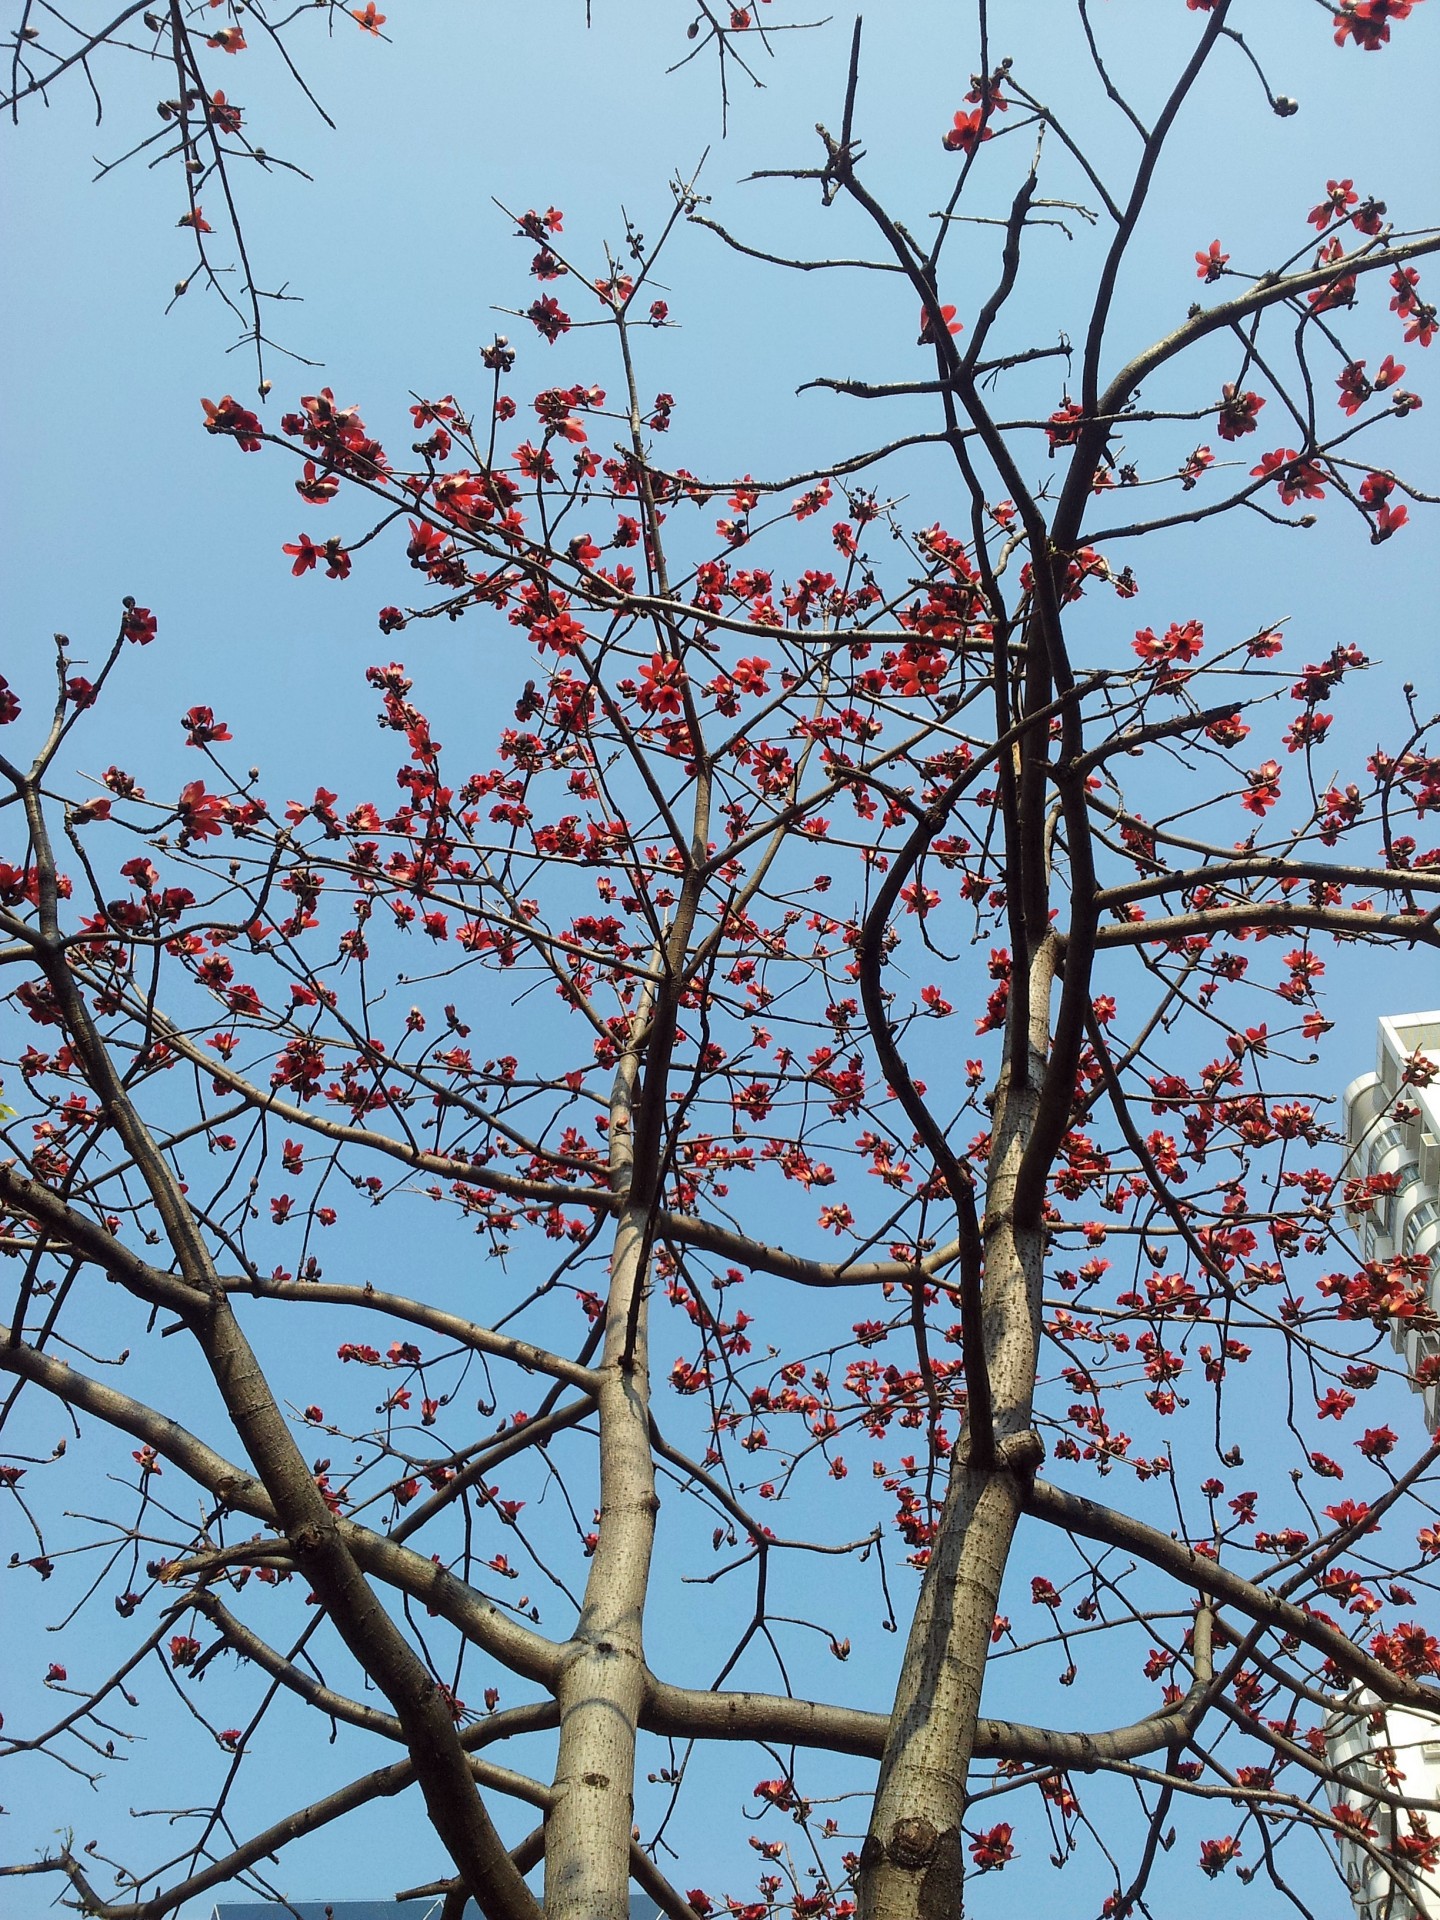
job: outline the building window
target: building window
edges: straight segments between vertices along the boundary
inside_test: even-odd
[[[1378,1171],[1381,1160],[1396,1148],[1403,1148],[1405,1143],[1404,1132],[1397,1124],[1388,1124],[1372,1135],[1367,1155],[1367,1173],[1373,1175]]]
[[[1421,1233],[1440,1219],[1440,1200],[1425,1200],[1415,1207],[1407,1219],[1403,1235],[1403,1252],[1408,1255],[1414,1252]]]

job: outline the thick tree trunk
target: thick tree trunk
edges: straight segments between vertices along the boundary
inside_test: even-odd
[[[600,1521],[580,1618],[562,1662],[557,1691],[561,1730],[552,1804],[546,1818],[545,1911],[548,1920],[628,1920],[636,1731],[647,1683],[641,1627],[658,1504],[649,1435],[646,1289],[650,1234],[647,1208],[628,1206],[619,1219],[612,1254],[606,1330],[596,1402],[600,1433]],[[612,1183],[628,1192],[632,1171],[631,1101],[636,1062],[623,1063],[612,1102],[610,1137]]]
[[[962,1434],[906,1649],[861,1866],[860,1920],[953,1920],[961,1913],[964,1860],[961,1827],[986,1663],[1007,1560],[1026,1485],[1040,1460],[1030,1427],[1039,1338],[1044,1235],[1039,1222],[1016,1225],[1014,1203],[1019,1170],[1039,1109],[1048,1034],[1050,955],[1046,947],[1031,966],[1027,1071],[1021,1084],[1007,1074],[998,1091],[984,1215],[986,1250],[982,1305],[995,1441],[994,1465],[972,1464],[967,1436]]]
[[[941,1524],[910,1635],[869,1832],[862,1854],[861,1913],[867,1920],[953,1920],[961,1911],[963,1856],[960,1826],[990,1634],[1019,1506],[1019,1486],[1004,1470],[961,1469],[952,1476]]]

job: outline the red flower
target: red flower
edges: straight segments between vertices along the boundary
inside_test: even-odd
[[[921,345],[934,344],[936,339],[929,310],[922,306],[920,318],[920,331],[917,343]],[[955,317],[957,310],[953,304],[939,306],[939,313],[950,335],[958,334],[962,329],[962,325]]]
[[[1324,1515],[1338,1527],[1347,1528],[1357,1525],[1365,1520],[1370,1511],[1368,1503],[1348,1499],[1323,1509]]]
[[[1199,1864],[1208,1877],[1215,1878],[1222,1872],[1229,1861],[1239,1856],[1241,1849],[1240,1843],[1232,1835],[1219,1839],[1207,1840],[1201,1843]]]
[[[1264,455],[1259,465],[1251,470],[1252,477],[1276,479],[1282,503],[1288,505],[1301,497],[1323,499],[1326,477],[1322,469],[1311,459],[1298,457],[1294,449],[1276,449]]]
[[[228,102],[223,91],[217,90],[210,99],[210,117],[216,127],[222,132],[233,136],[239,133],[242,123],[242,109]]]
[[[204,218],[200,206],[196,205],[180,217],[176,226],[191,228],[199,234],[211,234],[214,230]]]
[[[544,215],[532,210],[521,216],[518,227],[519,237],[532,239],[543,244],[548,233],[561,231],[563,226],[563,213],[551,206]]]
[[[945,150],[973,153],[980,143],[993,137],[991,129],[982,125],[983,110],[978,107],[971,113],[956,111],[952,127],[943,137],[942,144]]]
[[[526,315],[545,339],[553,344],[562,335],[570,330],[571,320],[560,308],[554,297],[545,296],[538,299],[526,310]]]
[[[188,745],[200,747],[207,744],[228,741],[233,738],[229,730],[223,723],[216,722],[211,708],[207,706],[197,706],[191,708],[182,718],[181,724],[186,730]]]
[[[1262,817],[1280,798],[1280,769],[1277,762],[1269,760],[1258,770],[1249,771],[1245,774],[1248,790],[1242,800],[1242,807]]]
[[[428,522],[409,521],[411,535],[406,551],[412,566],[421,569],[431,568],[433,563],[443,559],[450,551],[449,540],[440,530]]]
[[[1403,318],[1411,312],[1416,302],[1419,277],[1418,271],[1413,268],[1398,268],[1390,277],[1390,284],[1396,295],[1389,304],[1391,309]]]
[[[218,796],[207,794],[201,779],[186,784],[177,801],[177,811],[181,820],[183,835],[190,839],[203,839],[221,834],[224,803]]]
[[[679,714],[682,705],[681,690],[683,683],[683,669],[679,661],[657,654],[641,668],[641,684],[638,695],[638,703],[644,711],[665,714]]]
[[[1415,1870],[1430,1872],[1440,1863],[1440,1840],[1430,1835],[1425,1815],[1411,1815],[1416,1825],[1411,1832],[1396,1835],[1393,1844],[1394,1853]]]
[[[214,434],[227,434],[234,438],[242,451],[258,451],[261,445],[261,423],[254,413],[242,407],[230,396],[226,394],[218,404],[202,398],[202,408],[205,414],[205,431]]]
[[[286,543],[281,550],[287,555],[293,556],[292,575],[297,577],[314,568],[321,555],[321,549],[317,548],[307,534],[301,533],[296,543]]]
[[[1322,742],[1333,722],[1333,715],[1312,710],[1294,720],[1285,737],[1287,752],[1294,752],[1309,748]]]
[[[1353,304],[1356,284],[1354,274],[1342,274],[1337,278],[1307,293],[1307,303],[1317,313]],[[1316,266],[1331,265],[1344,257],[1344,248],[1339,233],[1334,233],[1319,249]]]
[[[1279,634],[1257,634],[1253,639],[1248,639],[1243,647],[1252,660],[1273,660],[1285,643]]]
[[[124,602],[126,609],[121,624],[121,631],[127,641],[133,644],[146,645],[156,637],[157,621],[150,609]]]
[[[529,479],[556,481],[558,475],[548,451],[542,447],[538,449],[528,441],[515,450],[514,458],[521,472]]]
[[[1379,1634],[1372,1640],[1371,1650],[1375,1657],[1396,1673],[1418,1677],[1440,1673],[1440,1642],[1417,1623],[1401,1623],[1391,1635]]]
[[[307,460],[302,478],[294,483],[297,493],[310,504],[325,504],[333,498],[338,490],[339,480],[334,474],[318,472],[314,462]]]
[[[1214,456],[1209,447],[1202,445],[1194,450],[1187,458],[1178,472],[1183,491],[1189,491],[1193,489],[1202,473],[1214,464]]]
[[[1340,1825],[1364,1838],[1375,1838],[1376,1831],[1367,1820],[1363,1810],[1344,1803],[1340,1803],[1331,1807],[1332,1816]]]
[[[1218,238],[1211,242],[1208,249],[1203,252],[1197,252],[1194,257],[1197,265],[1197,277],[1208,283],[1217,281],[1222,277],[1230,255],[1221,251],[1221,246]]]
[[[1404,365],[1397,365],[1391,356],[1387,354],[1376,374],[1373,384],[1376,391],[1385,390],[1398,381],[1406,373]]]
[[[827,478],[796,498],[788,510],[798,522],[816,514],[828,505],[833,495],[830,482]]]
[[[1188,662],[1198,657],[1203,644],[1203,624],[1192,620],[1182,624],[1172,623],[1163,636],[1157,637],[1151,629],[1137,630],[1133,649],[1142,660],[1155,663],[1177,660]]]
[[[772,1805],[782,1809],[795,1805],[794,1789],[784,1778],[760,1781],[753,1790],[754,1795]]]
[[[351,15],[362,29],[379,38],[379,28],[386,22],[387,16],[377,13],[374,0],[367,0],[367,5],[362,9],[350,9]]]
[[[1342,181],[1331,180],[1327,182],[1326,199],[1306,216],[1309,223],[1322,230],[1334,219],[1343,217],[1358,200],[1358,196],[1353,187],[1353,181],[1348,178]]]
[[[1237,716],[1225,716],[1211,723],[1205,730],[1208,738],[1221,747],[1229,748],[1239,744],[1250,732],[1250,727]]]
[[[1074,445],[1079,437],[1079,423],[1084,417],[1083,407],[1067,396],[1060,407],[1050,417],[1046,430],[1051,452],[1058,447]]]
[[[1408,520],[1408,508],[1402,504],[1393,508],[1387,505],[1382,505],[1377,513],[1375,526],[1371,535],[1371,544],[1379,544],[1386,540]]]
[[[1239,390],[1232,383],[1222,386],[1222,400],[1218,413],[1217,427],[1221,438],[1232,441],[1256,429],[1258,411],[1265,405],[1265,399],[1252,392]]]
[[[1365,374],[1365,361],[1348,362],[1337,379],[1337,385],[1340,389],[1339,405],[1348,416],[1354,416],[1369,398],[1375,389]]]
[[[1294,463],[1280,483],[1280,493],[1283,503],[1290,504],[1298,497],[1313,499],[1323,499],[1326,476],[1324,472],[1314,460],[1306,459]]]
[[[1399,268],[1390,276],[1390,283],[1395,295],[1389,306],[1401,319],[1410,320],[1404,336],[1406,341],[1428,347],[1435,333],[1437,318],[1435,306],[1418,299],[1419,274],[1414,268]]]
[[[1390,40],[1389,21],[1407,19],[1416,0],[1340,0],[1336,18],[1335,44],[1343,46],[1349,38],[1365,51],[1377,50]]]
[[[609,275],[598,279],[593,283],[594,289],[604,303],[618,310],[626,304],[634,290],[634,282],[629,275],[612,271]]]
[[[233,55],[247,49],[243,29],[237,26],[229,26],[220,29],[212,36],[208,37],[206,43],[208,47]]]
[[[1013,1829],[1009,1823],[1002,1822],[977,1836],[970,1844],[970,1852],[979,1872],[1002,1869],[1016,1855],[1011,1838]]]

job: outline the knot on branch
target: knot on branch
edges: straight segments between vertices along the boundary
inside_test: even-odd
[[[822,204],[828,207],[833,203],[839,188],[848,184],[853,176],[853,164],[856,157],[856,151],[846,132],[838,142],[828,131],[823,123],[817,122],[815,129],[825,146],[827,155],[826,166],[821,170]]]
[[[995,1470],[1030,1481],[1037,1473],[1045,1458],[1044,1442],[1034,1429],[1010,1435],[1001,1441],[996,1451]]]
[[[873,1858],[861,1863],[870,1866],[878,1852],[908,1874],[917,1874],[935,1858],[935,1851],[941,1842],[940,1831],[921,1815],[907,1820],[898,1820],[882,1842],[872,1836],[865,1849]]]
[[[286,1532],[291,1549],[297,1557],[316,1552],[328,1543],[336,1534],[337,1530],[333,1521],[309,1520]]]
[[[934,1858],[940,1839],[940,1833],[929,1820],[923,1817],[903,1818],[895,1823],[884,1846],[885,1853],[892,1863],[906,1870],[915,1871],[925,1866]]]
[[[961,1910],[963,1874],[960,1831],[953,1827],[941,1832],[923,1815],[896,1820],[883,1842],[877,1835],[868,1836],[861,1854],[861,1875],[873,1875],[887,1865],[920,1878],[914,1909],[920,1920],[952,1920]]]

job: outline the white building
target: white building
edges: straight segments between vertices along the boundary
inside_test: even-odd
[[[1430,1255],[1430,1302],[1440,1310],[1440,1011],[1379,1019],[1378,1071],[1359,1077],[1346,1089],[1344,1100],[1349,1156],[1345,1173],[1352,1179],[1387,1173],[1396,1176],[1398,1186],[1356,1217],[1364,1258],[1386,1259],[1395,1255]],[[1413,1384],[1422,1360],[1440,1352],[1440,1338],[1434,1333],[1397,1323],[1392,1331],[1394,1346],[1404,1357]],[[1440,1424],[1440,1382],[1423,1385],[1426,1427],[1432,1433]],[[1414,1079],[1406,1079],[1407,1070],[1418,1057],[1422,1070]],[[1430,1085],[1422,1084],[1427,1069],[1434,1071]]]
[[[1349,1178],[1395,1175],[1395,1188],[1354,1215],[1365,1260],[1426,1254],[1430,1264],[1429,1299],[1440,1311],[1440,1011],[1380,1018],[1377,1072],[1359,1077],[1345,1090],[1344,1103],[1349,1156],[1345,1171]],[[1414,1835],[1413,1814],[1367,1797],[1366,1783],[1434,1806],[1428,1818],[1428,1833],[1440,1839],[1440,1722],[1415,1712],[1380,1708],[1374,1697],[1359,1691],[1329,1729],[1328,1755],[1356,1784],[1340,1797],[1373,1827],[1376,1847],[1388,1850],[1399,1836]],[[1391,1871],[1362,1845],[1341,1840],[1342,1863],[1360,1920],[1440,1920],[1440,1872],[1417,1873],[1413,1899],[1399,1888]],[[1423,1394],[1425,1424],[1432,1433],[1440,1424],[1440,1380],[1417,1379],[1423,1360],[1440,1352],[1440,1337],[1433,1331],[1397,1321],[1391,1334],[1414,1388]]]
[[[1398,1840],[1417,1838],[1416,1813],[1389,1806],[1366,1795],[1365,1783],[1416,1800],[1434,1802],[1434,1812],[1418,1815],[1419,1833],[1440,1839],[1440,1724],[1430,1717],[1402,1709],[1380,1708],[1374,1697],[1362,1692],[1352,1697],[1351,1708],[1330,1723],[1327,1744],[1330,1762],[1345,1766],[1348,1778],[1357,1784],[1341,1793],[1340,1800],[1363,1816],[1372,1830],[1375,1849],[1390,1851]],[[1409,1893],[1403,1890],[1383,1859],[1360,1844],[1342,1839],[1340,1845],[1342,1864],[1359,1920],[1436,1920],[1440,1913],[1440,1870],[1416,1871]]]

